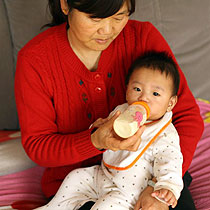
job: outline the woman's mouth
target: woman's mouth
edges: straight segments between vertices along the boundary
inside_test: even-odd
[[[100,44],[105,44],[110,40],[108,39],[95,39],[96,42]]]

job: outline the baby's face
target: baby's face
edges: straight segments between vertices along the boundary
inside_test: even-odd
[[[150,109],[150,115],[149,120],[155,120],[160,118],[164,115],[166,111],[171,111],[172,109],[175,105],[177,100],[177,96],[172,96],[173,85],[173,81],[170,75],[166,76],[166,74],[162,73],[158,70],[155,70],[148,68],[135,69],[131,76],[127,87],[126,97],[128,104],[131,104],[136,101],[143,101],[147,103],[149,105]]]

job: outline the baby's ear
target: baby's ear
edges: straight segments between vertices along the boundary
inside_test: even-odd
[[[178,99],[177,95],[176,95],[174,96],[173,96],[170,98],[167,110],[168,112],[172,110],[176,104]]]

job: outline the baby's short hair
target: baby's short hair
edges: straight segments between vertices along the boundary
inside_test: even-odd
[[[161,73],[165,73],[167,75],[166,76],[170,75],[173,81],[173,95],[177,95],[179,88],[180,78],[178,69],[177,65],[174,61],[173,59],[167,52],[163,51],[159,52],[155,51],[147,51],[142,55],[136,58],[136,59],[132,64],[129,69],[128,72],[126,79],[126,85],[128,85],[130,77],[135,70],[142,68],[147,68],[155,70],[159,70]]]

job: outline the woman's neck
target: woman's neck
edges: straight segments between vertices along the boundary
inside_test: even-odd
[[[69,30],[68,33],[68,40],[71,47],[74,52],[80,60],[86,67],[88,70],[92,71],[96,71],[101,54],[101,51],[91,50],[87,48],[86,48],[79,43],[73,42],[75,41],[71,38],[70,37]]]

